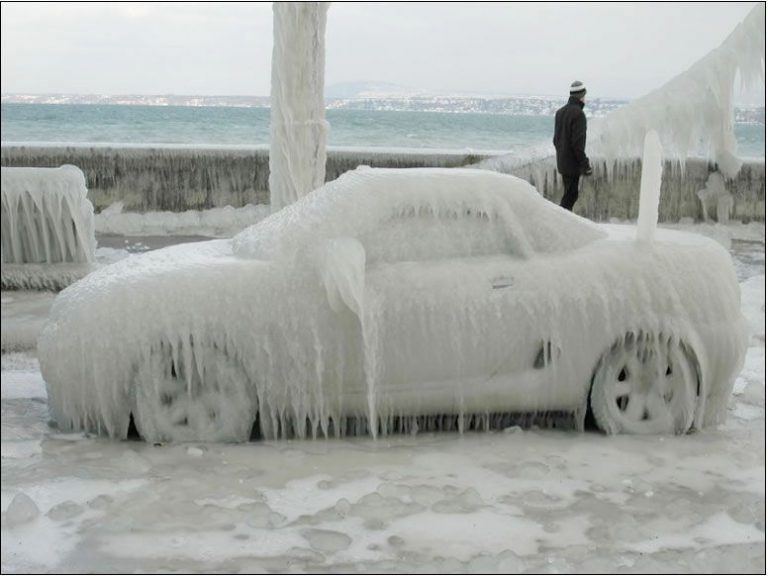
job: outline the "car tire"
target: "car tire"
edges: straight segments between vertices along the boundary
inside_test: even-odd
[[[147,442],[243,442],[249,439],[256,413],[257,402],[248,385],[249,379],[241,366],[220,349],[207,349],[202,354],[190,346],[187,350],[187,362],[177,350],[175,354],[170,345],[162,344],[153,349],[146,360],[139,365],[135,377],[133,412],[136,428],[140,436]]]
[[[640,333],[629,333],[611,347],[601,358],[594,374],[590,396],[590,404],[597,427],[609,434],[629,433],[636,434],[683,434],[690,430],[694,420],[698,389],[698,371],[695,356],[689,347],[679,340],[661,335],[651,335]]]

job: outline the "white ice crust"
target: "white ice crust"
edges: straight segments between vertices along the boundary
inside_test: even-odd
[[[532,186],[518,178],[480,170],[362,168],[346,174],[230,239],[180,245],[133,257],[95,271],[58,295],[37,347],[54,419],[63,430],[97,430],[118,438],[127,436],[130,413],[146,440],[248,440],[254,420],[262,437],[343,435],[352,432],[379,434],[444,426],[443,414],[457,415],[456,427],[491,424],[500,412],[572,413],[577,425],[583,420],[592,376],[599,358],[616,343],[640,337],[656,346],[684,345],[695,356],[700,385],[694,425],[698,428],[719,421],[744,356],[747,329],[739,308],[739,289],[728,253],[714,241],[681,232],[657,230],[654,243],[636,241],[632,226],[597,226],[543,199]]]
[[[74,166],[67,165],[57,168],[0,168],[2,180],[2,264],[34,264],[85,263],[94,261],[95,246],[93,206],[88,199],[85,178],[81,170]]]

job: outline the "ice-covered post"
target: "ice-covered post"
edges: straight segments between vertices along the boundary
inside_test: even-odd
[[[324,183],[328,124],[324,118],[324,92],[325,37],[326,17],[330,2],[273,2],[274,19],[271,91],[271,132],[269,188],[272,210],[276,211],[300,198]]]
[[[93,208],[92,203],[88,200],[85,176],[79,168],[68,164],[57,168],[1,167],[1,183],[2,217],[0,255],[3,264],[58,264],[89,263],[94,260],[96,245]]]
[[[643,155],[641,177],[638,221],[637,226],[637,240],[645,242],[652,242],[658,220],[658,212],[663,165],[662,154],[662,148],[658,133],[653,130],[646,132]]]

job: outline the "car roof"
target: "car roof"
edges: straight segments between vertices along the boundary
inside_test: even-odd
[[[592,222],[563,209],[542,197],[531,184],[517,177],[485,170],[458,168],[419,168],[399,169],[359,167],[328,183],[237,235],[234,240],[234,252],[240,256],[259,259],[290,258],[302,248],[327,239],[342,237],[356,238],[398,215],[413,214],[460,218],[471,215],[500,219],[526,243],[531,253],[565,251],[606,236],[604,232]]]

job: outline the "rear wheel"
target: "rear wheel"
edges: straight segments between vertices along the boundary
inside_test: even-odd
[[[190,346],[186,359],[171,350],[171,346],[165,344],[153,349],[149,357],[136,372],[134,418],[137,431],[148,442],[174,441],[235,442],[247,441],[255,418],[256,402],[250,393],[247,376],[241,366],[223,352],[215,348],[196,349]]]
[[[695,357],[688,347],[678,340],[662,336],[656,336],[628,334],[603,355],[594,376],[590,401],[593,415],[598,426],[607,433],[664,434],[682,434],[687,432],[693,424],[696,403],[698,380]]]

